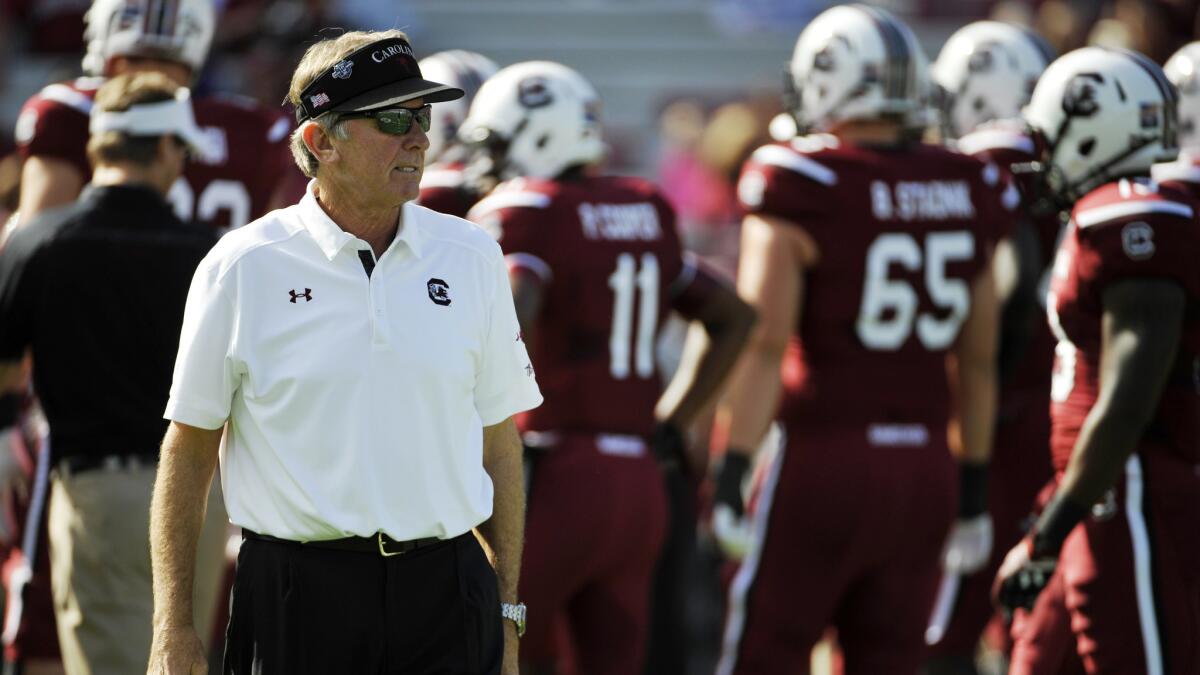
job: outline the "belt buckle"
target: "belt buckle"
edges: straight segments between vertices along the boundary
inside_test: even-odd
[[[388,552],[385,547],[384,540],[384,533],[381,531],[377,531],[377,540],[380,553],[382,557],[392,557],[402,555],[407,552],[402,550],[393,552]]]

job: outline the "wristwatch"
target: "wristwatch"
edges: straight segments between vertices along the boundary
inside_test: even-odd
[[[501,602],[501,614],[503,618],[510,620],[515,624],[518,637],[522,637],[526,629],[526,605],[523,603],[510,604]]]

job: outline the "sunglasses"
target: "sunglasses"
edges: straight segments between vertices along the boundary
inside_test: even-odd
[[[432,109],[430,104],[426,104],[419,108],[395,108],[349,113],[342,116],[343,119],[365,117],[374,118],[378,129],[382,132],[392,135],[404,135],[409,132],[415,119],[423,131],[428,132],[431,126],[431,117]]]

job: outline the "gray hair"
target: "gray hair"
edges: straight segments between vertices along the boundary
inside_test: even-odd
[[[329,111],[310,121],[306,121],[293,131],[290,140],[290,149],[294,160],[306,177],[315,179],[320,162],[307,146],[303,138],[303,131],[308,124],[316,124],[330,137],[340,140],[345,140],[349,138],[349,132],[341,113]]]

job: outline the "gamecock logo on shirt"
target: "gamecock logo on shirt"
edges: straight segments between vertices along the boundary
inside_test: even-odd
[[[448,306],[452,303],[449,294],[449,285],[443,280],[436,278],[431,278],[427,283],[427,287],[429,298],[436,304],[442,306]]]

